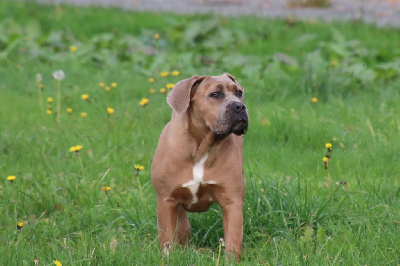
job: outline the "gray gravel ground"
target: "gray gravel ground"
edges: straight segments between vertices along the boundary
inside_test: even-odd
[[[400,27],[400,0],[331,0],[331,6],[327,8],[288,8],[289,0],[189,0],[37,0],[38,2],[47,3],[67,3],[77,5],[95,5],[105,7],[115,7],[128,10],[162,12],[170,12],[182,14],[203,13],[214,13],[228,16],[243,15],[252,15],[263,16],[272,18],[289,17],[308,20],[309,19],[321,19],[326,21],[337,20],[361,20],[368,23],[374,23],[380,26],[388,26]]]

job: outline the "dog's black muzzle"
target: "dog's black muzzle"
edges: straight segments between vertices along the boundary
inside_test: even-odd
[[[232,127],[232,132],[236,135],[242,135],[246,133],[248,129],[248,120],[249,122],[248,116],[247,109],[244,103],[240,102],[233,102],[227,105],[227,111],[228,111],[230,115],[230,119]]]

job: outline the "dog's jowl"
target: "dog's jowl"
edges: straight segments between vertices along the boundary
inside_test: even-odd
[[[161,247],[172,247],[174,242],[181,244],[187,244],[190,233],[190,226],[186,212],[204,212],[215,202],[221,206],[223,217],[223,227],[227,253],[235,257],[240,257],[242,251],[243,221],[243,203],[245,194],[242,153],[243,137],[248,128],[249,120],[247,111],[244,101],[244,90],[234,77],[228,74],[217,76],[195,76],[178,82],[168,95],[167,100],[173,110],[171,120],[162,131],[152,164],[151,175],[153,185],[157,193],[157,209],[158,233]]]

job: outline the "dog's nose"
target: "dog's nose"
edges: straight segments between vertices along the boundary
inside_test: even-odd
[[[229,104],[229,108],[233,111],[239,114],[244,113],[246,109],[246,107],[244,103],[240,102],[233,102]]]

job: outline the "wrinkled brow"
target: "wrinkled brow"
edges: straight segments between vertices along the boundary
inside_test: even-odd
[[[237,89],[237,85],[235,84],[231,84],[228,89],[231,91],[235,92]]]
[[[216,87],[217,89],[222,91],[224,89],[224,85],[222,84],[217,84]]]

